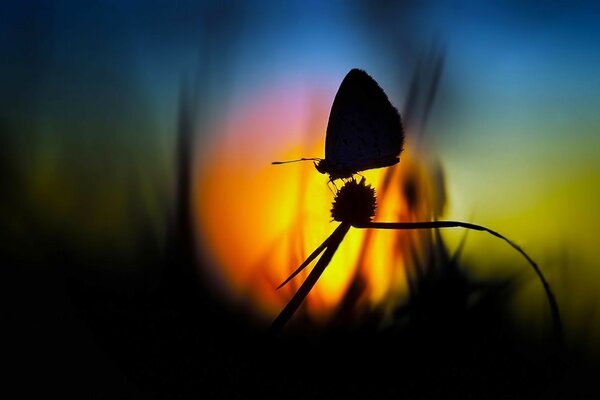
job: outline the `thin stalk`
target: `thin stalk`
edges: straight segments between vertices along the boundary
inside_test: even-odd
[[[428,222],[372,222],[354,226],[358,228],[385,229],[424,229],[447,228],[452,228],[457,227],[479,231],[484,231],[503,240],[524,257],[532,267],[543,285],[544,290],[548,299],[550,310],[552,316],[556,337],[561,343],[563,335],[562,324],[557,303],[554,295],[549,285],[538,266],[521,247],[499,233],[488,228],[479,225],[457,221],[432,221]]]
[[[337,249],[351,226],[349,223],[342,222],[325,242],[326,248],[323,254],[296,293],[272,323],[268,332],[279,332],[291,318],[311,290],[314,286],[326,267],[330,262]],[[315,251],[311,256],[315,255]],[[317,250],[321,248],[322,244]]]
[[[311,253],[305,261],[284,281],[275,289],[279,289],[285,285],[304,269],[307,265],[311,263],[329,244],[334,236],[335,230],[316,250]]]

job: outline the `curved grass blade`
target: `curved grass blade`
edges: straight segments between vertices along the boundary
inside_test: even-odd
[[[522,248],[504,236],[493,230],[479,225],[458,221],[432,221],[428,222],[371,222],[354,227],[361,228],[390,229],[424,229],[447,228],[459,227],[479,231],[484,231],[503,240],[524,257],[532,267],[540,280],[546,294],[548,300],[554,326],[555,335],[557,340],[562,344],[563,333],[562,324],[558,307],[555,297],[549,285],[538,266]]]

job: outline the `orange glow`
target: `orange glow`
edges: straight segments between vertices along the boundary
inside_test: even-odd
[[[327,177],[318,173],[310,162],[273,166],[270,161],[323,156],[325,130],[332,96],[311,96],[306,114],[298,113],[298,105],[291,106],[285,100],[298,94],[288,88],[254,100],[248,107],[229,116],[212,134],[213,142],[203,146],[203,152],[199,154],[194,203],[201,251],[215,267],[219,283],[234,302],[248,304],[260,318],[271,321],[288,301],[306,276],[312,265],[281,290],[275,289],[338,225],[331,221],[330,209],[333,196],[327,185]],[[365,286],[354,307],[367,311],[376,308],[385,312],[407,293],[408,279],[416,261],[423,257],[424,251],[432,242],[431,232],[358,230],[353,228],[342,242],[332,261],[305,302],[304,311],[313,322],[324,323],[334,314],[353,281],[360,279]],[[399,164],[393,167],[367,171],[362,174],[376,190],[378,204],[376,221],[406,221],[427,220],[439,215],[443,201],[439,196],[440,188],[431,168],[410,152],[410,138]],[[412,184],[417,193],[419,201],[410,203],[406,196],[407,186]],[[383,194],[383,178],[386,173],[391,174],[391,184]]]

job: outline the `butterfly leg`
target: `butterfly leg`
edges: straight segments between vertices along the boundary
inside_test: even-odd
[[[361,181],[366,179],[365,176],[360,173],[357,172],[356,175],[359,175],[357,176],[361,177]],[[352,179],[355,181],[356,181],[355,177],[353,175]]]
[[[328,189],[329,189],[334,196],[337,194],[338,190],[338,189],[333,179],[330,179],[327,184]],[[332,188],[333,186],[333,190]]]

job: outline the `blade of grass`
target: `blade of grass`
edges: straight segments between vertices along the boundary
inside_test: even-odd
[[[311,253],[305,261],[282,283],[275,289],[279,289],[285,285],[297,275],[309,264],[328,246],[334,236],[336,231],[334,231],[316,250]]]
[[[330,236],[321,246],[325,245],[327,248],[301,286],[284,308],[271,324],[269,331],[272,333],[281,331],[281,330],[293,315],[314,286],[326,267],[330,262],[337,249],[351,226],[349,223],[342,222]]]

